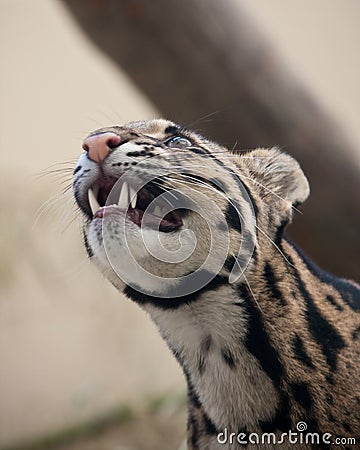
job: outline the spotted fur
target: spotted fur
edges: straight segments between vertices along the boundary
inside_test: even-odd
[[[88,158],[86,152],[81,156],[74,173],[74,195],[84,214],[85,245],[91,259],[114,285],[148,312],[184,371],[188,387],[188,450],[236,449],[245,448],[239,444],[219,444],[217,436],[226,429],[238,433],[274,433],[278,436],[289,430],[296,431],[297,422],[307,422],[308,432],[330,433],[335,437],[355,437],[359,445],[360,426],[359,357],[360,350],[359,287],[356,283],[331,276],[314,265],[283,233],[297,206],[307,199],[309,192],[308,183],[297,162],[292,158],[276,149],[260,149],[235,153],[169,121],[154,120],[97,130],[94,134],[110,131],[120,136],[123,143],[111,151],[101,166]],[[192,198],[205,217],[193,211],[183,211],[183,227],[170,233],[162,233],[162,242],[170,251],[177,248],[181,230],[190,228],[198,238],[196,248],[190,257],[178,263],[159,262],[141,243],[139,228],[131,222],[126,222],[129,233],[128,245],[144,269],[160,277],[184,277],[196,271],[204,262],[211,246],[215,246],[213,258],[201,275],[206,282],[204,286],[192,293],[181,295],[181,281],[173,284],[154,284],[133,272],[129,283],[122,281],[108,261],[116,262],[123,271],[129,261],[122,261],[124,238],[117,224],[116,214],[106,220],[93,218],[86,200],[86,192],[99,177],[120,177],[131,168],[131,177],[141,179],[147,172],[159,177],[166,189],[171,187]],[[185,137],[190,145],[172,148],[168,145],[172,136]],[[329,448],[328,444],[313,446],[302,443],[282,448]],[[275,449],[273,444],[258,445],[249,443],[248,449]],[[104,247],[104,228],[108,232],[106,253]],[[162,178],[160,169],[167,169],[170,174]],[[219,268],[217,258],[226,254]],[[355,448],[355,446],[340,445],[335,448]],[[235,281],[230,282],[230,273],[235,273]],[[210,234],[211,229],[215,237],[212,242]],[[151,241],[151,231],[145,231]]]

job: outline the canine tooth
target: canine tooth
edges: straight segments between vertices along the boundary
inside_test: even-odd
[[[92,189],[93,192],[96,199],[97,199],[97,198],[99,191],[99,185],[97,182],[95,183],[94,184],[91,189]]]
[[[153,214],[157,216],[161,217],[161,210],[159,206],[157,205],[154,209]]]
[[[130,195],[131,207],[134,208],[136,207],[137,197],[137,193],[133,187],[129,185],[129,191]]]
[[[121,187],[121,189],[118,202],[118,206],[121,208],[127,208],[128,204],[128,186],[126,182],[124,182]]]
[[[92,189],[90,187],[88,190],[88,199],[92,213],[95,214],[98,210],[100,207],[100,206]]]

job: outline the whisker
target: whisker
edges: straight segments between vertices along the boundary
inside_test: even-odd
[[[62,168],[58,169],[47,170],[43,172],[40,172],[41,175],[43,175],[60,172],[60,173],[65,172],[69,172],[74,170],[74,168],[72,167],[60,167]]]
[[[53,186],[55,184],[60,186],[66,183],[70,183],[72,180],[72,176],[71,176],[64,174],[63,175],[57,174],[58,175],[51,176],[50,181]],[[38,179],[37,181],[39,181]]]
[[[58,181],[60,185],[62,185],[66,183],[70,183],[68,184],[72,186],[72,177],[66,177],[68,178],[61,179],[61,178],[56,181]]]
[[[159,187],[163,192],[166,192],[173,196],[177,201],[178,199],[173,193],[168,191],[165,188],[164,190],[164,186],[154,180],[152,180],[152,183]],[[163,197],[166,202],[172,207],[174,207],[174,206],[170,201],[170,200],[165,197]]]
[[[256,304],[258,308],[261,312],[263,312],[259,303],[252,289],[251,288],[250,284],[244,272],[242,272],[242,276],[243,276],[248,287],[252,297],[253,297],[254,301]],[[231,256],[235,257],[234,255]]]
[[[55,194],[57,195],[53,196],[44,202],[38,209],[35,213],[34,216],[32,228],[36,227],[39,220],[46,210],[50,209],[55,203],[61,200],[63,200],[63,195],[61,194]]]
[[[58,220],[56,225],[56,229],[59,229],[61,233],[64,233],[70,226],[76,220],[80,217],[81,212],[72,196],[66,201],[63,207],[63,210]]]
[[[186,127],[193,128],[193,126],[201,122],[203,122],[206,120],[204,119],[209,119],[209,118],[214,116],[220,113],[225,111],[226,109],[227,108],[223,108],[218,110],[217,110],[211,113],[205,115],[197,119],[193,122],[189,124],[185,125],[188,126]]]
[[[74,163],[76,163],[78,158],[74,158],[74,159],[69,160],[55,163],[50,165],[43,169],[45,171],[49,170],[55,167],[58,167],[60,170],[61,168],[60,166],[68,165],[72,167]],[[41,171],[40,173],[42,173]]]
[[[176,174],[185,178],[189,178],[193,181],[187,184],[192,185],[197,184],[205,187],[211,190],[225,199],[232,204],[232,205],[237,211],[242,220],[245,221],[245,218],[242,213],[238,210],[237,205],[234,204],[232,200],[228,198],[226,194],[219,191],[212,186],[202,181],[192,177],[186,174]],[[257,223],[255,223],[255,227],[274,247],[288,264],[292,265],[292,263],[288,260],[286,256],[272,238],[263,230],[259,227]],[[181,182],[186,183],[186,180],[176,180],[174,181]],[[173,179],[170,180],[173,181]]]
[[[289,204],[288,200],[285,199],[275,192],[269,188],[252,177],[247,176],[242,173],[241,176],[242,177],[253,182],[258,185],[271,194],[276,197],[280,200],[288,204]],[[193,165],[185,166],[187,165],[183,165],[181,166],[171,166],[175,168],[185,169],[183,168],[191,169],[196,167],[200,168],[208,168],[208,166],[204,165]],[[300,210],[293,205],[291,203],[290,207],[295,211],[298,213],[303,214]],[[241,179],[237,173],[232,171],[232,172],[238,179],[241,183]]]
[[[76,161],[77,160],[72,160],[74,161],[66,161],[50,165],[50,166],[39,172],[34,174],[33,177],[37,180],[42,178],[46,176],[48,176],[60,174],[70,174],[72,175]],[[67,166],[65,167],[60,167],[62,166]]]
[[[256,224],[255,225],[256,229],[261,233],[268,239],[278,252],[279,252],[286,262],[292,265],[285,255],[276,243],[272,240],[270,236],[266,233]],[[233,204],[231,200],[226,197],[228,201],[230,201],[236,209],[243,220],[245,220],[240,211],[237,210],[236,205]],[[216,193],[220,193],[214,187],[213,189]],[[203,184],[204,184],[206,185],[207,184],[203,182]],[[196,179],[194,180],[199,181],[201,180],[196,180]]]
[[[100,122],[96,119],[90,116],[87,116],[86,119],[91,121],[96,124],[97,127],[102,128],[104,126],[102,122]],[[90,130],[85,133],[86,134],[88,134],[92,131]]]
[[[268,156],[248,155],[240,153],[231,153],[228,151],[212,151],[211,153],[207,154],[202,154],[201,157],[203,159],[213,159],[212,155],[213,156],[221,156],[226,158],[241,159],[267,159],[271,158]],[[190,159],[194,157],[194,155],[192,154],[186,154],[182,155],[177,153],[176,158],[177,159],[181,160],[181,156],[184,159]],[[250,150],[240,150],[243,152],[249,153],[252,151]],[[169,155],[174,156],[171,152],[167,152]]]
[[[249,177],[243,174],[240,176],[242,176],[247,179],[250,180],[256,184],[260,186],[265,190],[271,194],[275,196],[280,200],[288,204],[289,204],[288,200],[287,200],[283,198],[275,192],[273,191],[263,184],[259,182],[252,177]],[[292,209],[301,214],[303,214],[301,211],[291,204],[292,205],[290,205]]]
[[[71,183],[69,185],[64,188],[63,187],[62,194],[66,194],[68,191],[72,189],[72,187],[73,187]]]
[[[231,150],[232,153],[235,149],[238,143],[238,141],[236,140]]]
[[[174,184],[179,183],[187,184],[192,186],[195,184],[201,185],[208,189],[212,190],[218,194],[223,194],[223,196],[225,196],[224,194],[217,190],[212,186],[202,181],[192,177],[186,174],[180,173],[178,173],[175,175],[185,178],[193,180],[190,182],[186,180],[182,180],[171,178],[170,178],[164,181],[169,181],[173,182],[173,186],[174,188]]]
[[[259,232],[270,242],[288,264],[294,267],[294,265],[290,262],[286,256],[280,248],[270,236],[266,233],[259,227],[256,225],[255,225]]]
[[[37,227],[40,219],[46,215],[50,216],[55,217],[60,213],[60,217],[56,221],[57,225],[59,226],[68,218],[69,214],[72,214],[69,204],[71,201],[74,202],[72,195],[67,196],[68,198],[62,193],[53,196],[47,200],[39,207],[34,216],[32,227],[33,229]],[[68,193],[70,186],[67,189],[67,193]],[[57,206],[60,205],[60,207]]]
[[[67,281],[69,281],[77,279],[82,270],[84,270],[85,264],[90,265],[90,260],[85,254],[76,265],[71,265],[71,267],[67,267],[63,272],[59,273],[58,274],[57,278],[61,283],[64,279]]]
[[[65,232],[75,221],[75,220],[79,219],[80,216],[81,218],[81,212],[79,208],[76,212],[73,211],[74,216],[73,217],[69,222],[68,224],[63,227],[62,232]]]

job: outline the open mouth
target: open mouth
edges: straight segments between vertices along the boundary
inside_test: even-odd
[[[171,232],[180,228],[183,224],[182,220],[183,210],[176,206],[176,196],[167,196],[167,191],[163,189],[151,182],[147,184],[138,191],[126,181],[121,182],[117,179],[112,177],[107,177],[97,181],[87,192],[89,211],[92,217],[102,218],[106,213],[106,207],[111,206],[126,210],[126,217],[136,225],[156,229],[162,232]],[[155,202],[156,206],[150,204],[161,194],[163,195]],[[143,220],[146,211],[145,220]]]

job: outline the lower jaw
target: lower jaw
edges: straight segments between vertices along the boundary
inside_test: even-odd
[[[174,222],[149,214],[145,214],[144,224],[143,221],[144,212],[138,209],[129,208],[126,212],[126,218],[136,225],[140,228],[142,227],[155,230],[166,233],[178,230],[182,226],[182,222],[180,218],[176,215]],[[100,208],[94,215],[94,219],[102,219],[110,215],[123,215],[125,211],[117,206],[115,205],[108,205]]]
[[[118,215],[122,213],[122,211],[119,207],[115,206],[106,206],[102,207],[95,213],[93,218],[102,219],[106,216],[110,215],[111,214],[118,214]]]

